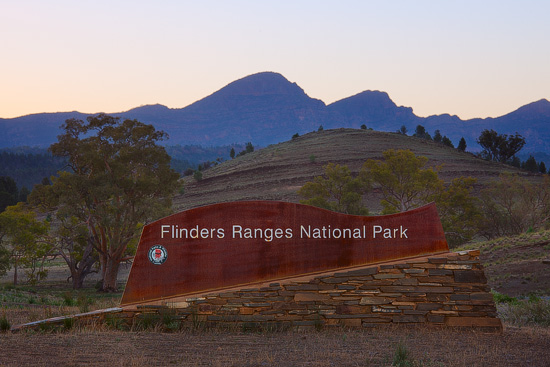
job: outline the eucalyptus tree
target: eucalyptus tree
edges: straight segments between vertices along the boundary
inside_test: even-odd
[[[363,215],[368,215],[368,209],[362,204],[362,195],[370,190],[370,183],[363,174],[353,176],[348,166],[329,163],[324,168],[324,175],[315,177],[313,181],[307,183],[298,190],[298,194],[303,198],[300,203],[348,214]]]
[[[49,148],[53,155],[67,159],[69,170],[60,174],[49,187],[56,201],[57,209],[64,216],[70,219],[74,227],[82,230],[78,223],[85,225],[87,232],[87,240],[97,253],[101,267],[102,291],[115,291],[119,267],[122,262],[131,259],[134,254],[138,236],[143,225],[147,222],[169,213],[171,209],[171,197],[178,187],[178,174],[170,168],[170,157],[158,142],[167,138],[167,134],[137,120],[124,120],[104,114],[88,117],[86,122],[76,119],[68,119],[62,126],[64,133],[58,136],[58,141]]]

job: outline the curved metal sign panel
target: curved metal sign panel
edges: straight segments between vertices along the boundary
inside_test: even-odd
[[[383,216],[356,216],[337,213],[306,205],[273,201],[243,201],[217,204],[184,211],[154,222],[144,227],[121,303],[125,305],[191,294],[202,293],[254,283],[269,281],[386,261],[447,251],[448,247],[435,205],[431,204],[408,212]]]

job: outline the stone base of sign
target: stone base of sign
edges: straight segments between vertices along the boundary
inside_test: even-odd
[[[437,325],[441,326],[475,328],[491,331],[502,331],[502,323],[497,317],[496,308],[479,259],[479,250],[455,253],[447,253],[426,257],[402,260],[398,262],[373,265],[336,272],[313,275],[240,289],[183,297],[114,309],[109,314],[80,315],[80,321],[101,321],[125,323],[129,327],[156,319],[174,323],[181,327],[212,327],[248,329],[315,329],[337,326],[364,328],[384,326],[394,324]]]
[[[496,331],[502,331],[502,323],[497,317],[496,308],[479,259],[479,250],[465,252],[440,254],[433,257],[426,257],[376,265],[328,274],[315,275],[287,281],[282,281],[249,288],[228,290],[221,292],[163,301],[153,304],[124,307],[124,313],[135,321],[147,313],[162,313],[171,310],[184,323],[217,327],[231,326],[279,328],[315,328],[340,325],[352,327],[373,327],[391,324],[424,324],[456,327],[481,328]]]

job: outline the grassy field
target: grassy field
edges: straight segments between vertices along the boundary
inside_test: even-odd
[[[203,172],[203,179],[198,182],[190,176],[185,179],[184,194],[175,197],[175,212],[209,204],[238,200],[278,200],[298,202],[299,198],[296,191],[307,182],[323,173],[323,166],[330,162],[347,165],[353,171],[357,173],[367,159],[382,159],[382,152],[388,149],[409,149],[416,154],[428,157],[428,166],[441,166],[440,176],[446,183],[460,176],[470,176],[478,179],[478,189],[503,172],[512,172],[523,175],[527,174],[510,166],[479,159],[470,154],[422,139],[397,134],[367,130],[349,129],[340,129],[309,133],[289,141],[268,147],[226,162]],[[372,214],[380,210],[379,197],[376,192],[364,198]],[[530,176],[534,181],[541,176]]]

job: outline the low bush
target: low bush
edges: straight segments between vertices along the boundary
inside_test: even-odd
[[[71,317],[68,317],[63,320],[63,325],[64,329],[68,331],[69,330],[73,328],[75,323],[75,319]]]
[[[161,324],[161,316],[157,313],[151,313],[147,312],[141,314],[137,316],[136,325],[138,330],[147,330],[154,329],[160,326]]]
[[[537,297],[530,297],[530,299],[522,300],[517,300],[513,302],[498,303],[497,308],[499,316],[506,323],[516,326],[535,326],[550,327],[550,300],[544,300]]]
[[[0,332],[6,332],[10,330],[11,326],[11,325],[7,318],[5,314],[4,313],[0,319]]]
[[[496,304],[502,304],[500,303],[511,304],[517,304],[518,302],[517,298],[508,296],[509,295],[502,294],[494,290],[490,292],[493,294],[493,298]]]
[[[397,345],[393,358],[392,365],[392,366],[397,367],[412,367],[413,365],[413,361],[410,356],[409,352],[406,346],[401,342]]]
[[[63,298],[63,301],[64,305],[69,306],[74,306],[75,304],[75,300],[74,300],[72,292],[66,292],[62,294]]]
[[[85,313],[90,311],[90,305],[94,304],[93,303],[93,300],[89,298],[84,294],[80,294],[78,297],[76,302],[78,306],[81,313]]]

